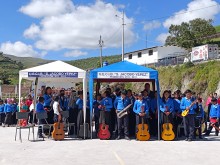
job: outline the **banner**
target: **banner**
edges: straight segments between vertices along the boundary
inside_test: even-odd
[[[32,77],[47,78],[78,78],[78,72],[28,72],[28,77]]]
[[[150,73],[148,72],[98,72],[97,78],[106,78],[117,79],[115,78],[120,79],[150,79]]]

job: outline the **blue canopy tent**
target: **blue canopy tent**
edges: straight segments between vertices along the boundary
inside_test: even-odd
[[[116,63],[100,68],[90,71],[89,87],[90,101],[90,114],[92,118],[93,108],[93,100],[94,86],[94,82],[100,83],[101,82],[152,82],[153,86],[154,89],[156,84],[156,86],[158,97],[156,98],[159,98],[159,92],[160,94],[159,86],[158,71],[142,66],[137,65],[133,63],[126,61],[122,61],[117,63]],[[160,131],[159,127],[160,121],[160,113],[158,113],[158,141],[160,138]],[[157,100],[157,104],[159,105],[159,100]]]

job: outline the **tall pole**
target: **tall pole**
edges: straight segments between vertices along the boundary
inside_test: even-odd
[[[124,25],[125,27],[124,18],[124,12],[123,10],[122,17],[122,61],[124,61]]]
[[[104,42],[102,39],[101,34],[100,37],[99,43],[100,51],[100,62],[101,68],[103,66],[102,57],[102,49]]]

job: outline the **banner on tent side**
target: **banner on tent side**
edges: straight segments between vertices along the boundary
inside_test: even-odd
[[[78,78],[78,72],[28,72],[28,77],[44,78]]]
[[[150,73],[148,72],[98,72],[97,74],[97,78],[112,78],[117,79],[115,78],[120,79],[149,79],[150,77]]]

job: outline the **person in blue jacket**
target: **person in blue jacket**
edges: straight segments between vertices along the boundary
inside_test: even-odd
[[[80,92],[79,94],[79,98],[77,99],[76,104],[78,109],[77,122],[77,135],[79,135],[80,125],[84,124],[83,123],[83,92]]]
[[[0,125],[4,126],[5,118],[4,107],[5,105],[3,100],[0,100]]]
[[[60,108],[64,111],[68,110],[68,100],[66,96],[65,95],[65,91],[64,90],[60,90],[59,102]]]
[[[157,135],[158,131],[158,117],[157,106],[158,108],[157,104],[157,100],[158,96],[157,95],[157,91],[154,92],[154,97],[150,100],[149,115],[149,129],[150,135],[155,136]]]
[[[6,115],[5,120],[5,125],[7,125],[9,127],[12,123],[12,113],[14,112],[14,108],[13,104],[12,99],[8,98],[10,99],[7,99],[7,103],[4,107],[4,111]]]
[[[121,94],[121,96],[116,98],[114,102],[114,106],[116,110],[116,114],[123,110],[125,108],[129,105],[131,104],[131,99],[126,96],[127,94],[127,92],[126,91],[122,91]],[[128,115],[126,115],[120,118],[117,117],[118,129],[118,135],[117,140],[121,139],[122,135],[122,125],[124,128],[124,135],[126,140],[130,140],[129,136],[129,132],[128,125],[129,119]]]
[[[181,111],[180,106],[181,100],[180,93],[178,90],[174,92],[173,104],[174,104],[173,119],[173,127],[175,135],[177,135],[178,131],[178,127],[182,122],[183,119],[181,115],[182,109]],[[180,137],[182,134],[182,132],[180,132]]]
[[[209,136],[208,135],[211,133],[213,126],[213,123],[215,127],[219,128],[220,111],[220,105],[218,105],[217,100],[216,98],[212,98],[211,103],[210,111],[209,115],[210,121],[209,127],[205,135]],[[215,129],[215,135],[218,136],[219,132],[219,130],[217,129]],[[215,123],[212,122],[215,121]]]
[[[94,117],[95,125],[96,135],[98,133],[99,125],[100,111],[101,111],[100,107],[102,98],[101,95],[101,94],[98,93],[96,96],[96,99],[95,97],[96,100],[95,99],[93,103],[94,113]]]
[[[163,115],[162,119],[163,121],[163,123],[173,123],[173,118],[172,114],[174,110],[174,107],[173,100],[174,99],[170,98],[170,92],[167,90],[166,89],[163,93],[162,99],[160,100],[160,104],[159,108]]]
[[[47,120],[49,124],[53,124],[54,122],[54,118],[53,120],[54,116],[54,113],[52,109],[51,111],[52,107],[52,91],[51,87],[46,87],[45,92],[44,96],[43,94],[44,100],[44,108],[48,113],[48,118]]]
[[[202,98],[197,98],[197,104],[196,102],[197,106],[197,109],[195,111],[196,114],[195,119],[195,124],[194,135],[195,140],[196,138],[196,131],[198,130],[199,139],[202,139],[202,124],[204,120],[204,110],[202,104]]]
[[[100,120],[101,122],[105,121],[105,124],[109,125],[109,129],[111,133],[112,132],[111,119],[111,109],[113,108],[113,104],[111,96],[111,93],[109,91],[105,91],[103,94],[103,98],[100,104],[101,104],[100,108],[102,111],[100,112],[100,116],[101,118]]]
[[[136,100],[134,104],[133,111],[135,112],[136,116],[136,134],[138,131],[138,124],[141,124],[142,119],[145,120],[145,124],[146,122],[146,115],[150,114],[149,113],[149,108],[147,104],[143,99],[143,97],[142,93],[139,93],[138,96],[138,100]]]
[[[44,97],[39,97],[38,102],[36,105],[36,113],[46,113],[44,106]],[[38,128],[38,138],[43,138],[47,136],[43,135],[42,128]],[[44,119],[39,119],[38,122],[39,125],[44,124],[46,124],[46,120]]]
[[[189,141],[189,142],[193,140],[194,134],[194,129],[195,125],[194,118],[195,114],[195,110],[197,107],[195,98],[192,97],[192,91],[190,90],[186,90],[185,94],[186,96],[181,99],[180,108],[182,111],[187,110],[189,110],[188,116],[187,114],[184,118],[183,116],[184,127],[185,135],[186,138],[185,141]]]

